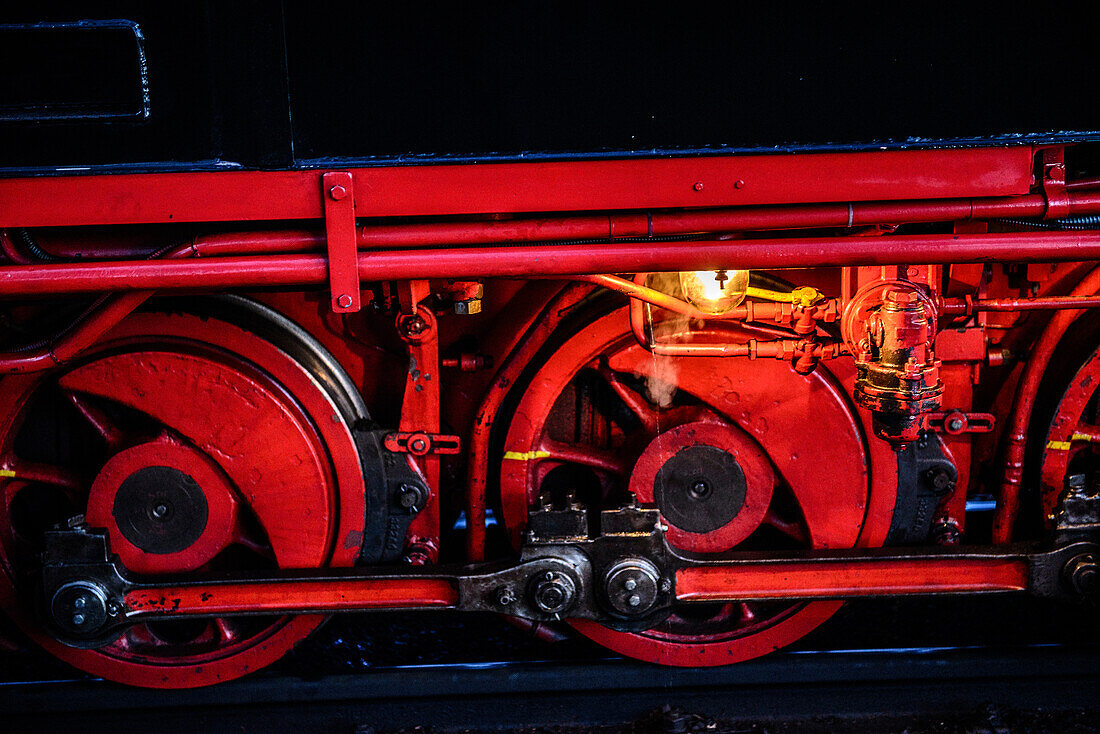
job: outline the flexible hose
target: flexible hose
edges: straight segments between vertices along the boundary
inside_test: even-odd
[[[997,222],[1030,229],[1043,230],[1088,230],[1097,228],[1100,224],[1100,215],[1082,215],[1050,221],[1036,221],[1012,219],[996,219]]]
[[[20,241],[33,258],[40,262],[47,263],[67,262],[66,259],[57,257],[47,252],[40,247],[37,242],[27,229],[22,228],[15,230]]]

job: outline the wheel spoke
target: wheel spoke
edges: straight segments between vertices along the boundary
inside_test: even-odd
[[[600,365],[598,372],[606,381],[609,386],[629,410],[638,418],[647,434],[654,435],[659,431],[658,411],[650,404],[646,398],[633,389],[621,382],[617,374],[605,363]]]
[[[1100,426],[1084,422],[1080,422],[1075,427],[1072,436],[1072,440],[1095,442],[1100,442]]]
[[[631,463],[615,450],[603,449],[585,445],[575,445],[544,439],[537,449],[536,455],[539,460],[577,464],[623,476],[627,475],[631,468]]]
[[[117,427],[109,417],[101,410],[90,402],[85,395],[71,390],[65,390],[65,397],[84,418],[104,441],[109,451],[113,454],[122,449],[125,439],[125,433]]]
[[[274,561],[276,556],[270,543],[258,540],[242,528],[238,521],[237,527],[226,547],[230,545],[238,545],[260,557]]]
[[[236,622],[229,618],[220,617],[213,620],[214,630],[219,643],[230,644],[238,641],[241,637],[241,632]]]
[[[138,649],[160,643],[146,624],[138,624],[127,628],[112,646],[127,651]]]
[[[74,496],[82,492],[84,485],[80,478],[71,471],[55,465],[44,463],[28,462],[17,459],[13,459],[3,463],[3,471],[9,478],[55,486],[65,491],[69,496]]]
[[[787,520],[783,518],[772,508],[765,517],[764,523],[770,526],[799,543],[803,545],[809,545],[810,540],[804,526],[800,523]]]

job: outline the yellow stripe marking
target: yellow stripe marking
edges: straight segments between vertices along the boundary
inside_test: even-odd
[[[504,454],[503,459],[508,460],[528,461],[530,460],[550,457],[550,452],[546,451],[539,451],[519,452],[509,451]]]
[[[1067,451],[1071,449],[1073,442],[1092,442],[1093,438],[1090,434],[1075,433],[1070,436],[1070,441],[1049,441],[1046,447],[1049,450],[1060,450]]]
[[[14,471],[6,469],[0,469],[0,477],[7,478],[12,478],[16,477],[16,473]]]

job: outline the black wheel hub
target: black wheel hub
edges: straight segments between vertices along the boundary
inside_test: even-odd
[[[746,496],[746,480],[744,472],[730,453],[712,446],[698,445],[683,448],[662,465],[654,482],[654,497],[663,516],[676,527],[687,532],[700,533],[711,532],[727,525],[743,508]]]
[[[168,554],[182,551],[194,544],[205,530],[208,518],[208,504],[200,486],[191,476],[175,468],[162,466],[150,466],[136,471],[123,481],[116,494],[112,513],[123,536],[142,551],[154,554]]]

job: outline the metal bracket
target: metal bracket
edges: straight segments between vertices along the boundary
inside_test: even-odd
[[[443,434],[436,434],[424,432],[397,432],[386,435],[384,439],[384,447],[391,452],[408,453],[418,456],[422,456],[430,454],[445,455],[459,454],[461,450],[461,440],[459,436]]]
[[[1066,187],[1066,169],[1064,161],[1064,147],[1043,148],[1040,153],[1042,166],[1040,183],[1047,206],[1044,215],[1045,219],[1060,219],[1070,214],[1070,202]]]
[[[991,433],[995,426],[995,415],[988,413],[965,412],[957,410],[942,412],[928,413],[928,428],[933,431],[953,435],[968,433]]]
[[[361,307],[361,295],[357,261],[357,251],[353,180],[350,172],[329,172],[322,175],[322,196],[324,208],[331,303],[332,311],[338,313],[358,312]]]

